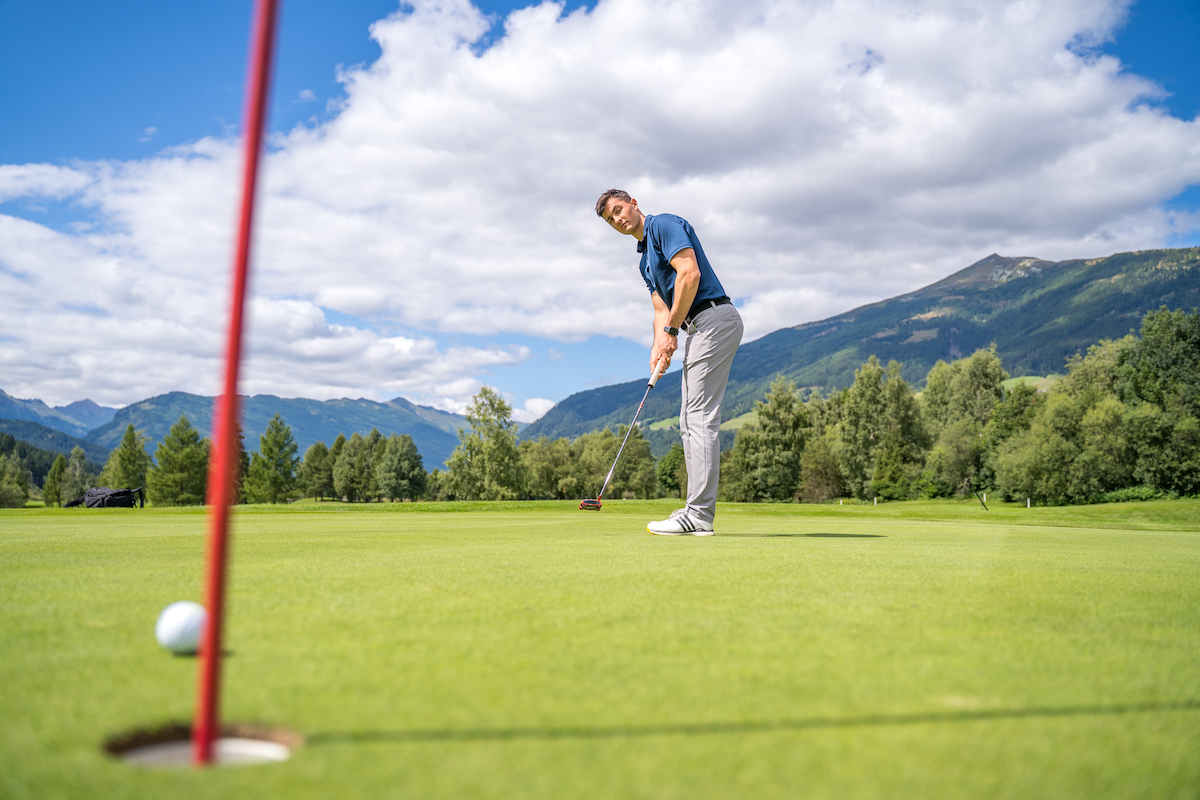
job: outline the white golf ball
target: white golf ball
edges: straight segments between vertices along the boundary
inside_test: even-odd
[[[193,654],[197,652],[207,619],[207,613],[204,607],[192,601],[179,601],[167,606],[160,614],[155,625],[155,635],[159,644],[177,654]]]

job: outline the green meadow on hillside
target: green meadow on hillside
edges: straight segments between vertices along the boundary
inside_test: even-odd
[[[307,797],[638,798],[1067,798],[1196,797],[1200,780],[1200,500],[1044,508],[948,501],[863,505],[727,504],[713,539],[651,537],[643,524],[670,511],[669,501],[613,501],[596,514],[568,503],[315,504],[240,508],[235,514],[223,717],[295,729],[307,739],[287,763],[208,771],[143,771],[102,753],[107,736],[191,718],[196,662],[161,651],[152,637],[155,617],[172,600],[199,598],[205,519],[201,509],[0,510],[0,796],[7,798]]]

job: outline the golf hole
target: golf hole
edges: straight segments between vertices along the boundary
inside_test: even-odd
[[[156,728],[135,730],[113,736],[106,741],[103,748],[108,754],[134,765],[149,768],[182,768],[192,766],[191,727],[184,724],[171,724]],[[220,738],[214,743],[214,766],[239,766],[286,761],[293,750],[303,745],[303,736],[293,731],[257,725],[230,724],[222,726]]]

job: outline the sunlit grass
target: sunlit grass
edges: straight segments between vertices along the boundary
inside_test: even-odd
[[[1052,508],[945,501],[868,506],[724,505],[713,539],[651,537],[643,525],[673,508],[669,501],[608,501],[600,513],[581,512],[568,503],[303,505],[238,509],[233,544],[225,717],[296,728],[309,742],[286,764],[212,772],[142,772],[103,756],[99,743],[116,731],[190,718],[196,662],[164,653],[153,641],[153,620],[165,604],[199,597],[205,518],[201,510],[0,511],[0,796],[7,797],[801,797],[1188,797],[1200,786],[1200,501]]]

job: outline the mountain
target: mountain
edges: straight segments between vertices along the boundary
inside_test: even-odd
[[[62,408],[51,408],[42,401],[37,399],[25,400],[12,397],[0,388],[0,419],[30,420],[74,436],[83,436],[94,426],[80,419],[73,417]],[[90,401],[82,401],[71,406],[77,406],[84,402],[101,409]],[[88,410],[88,417],[95,416]]]
[[[111,449],[29,420],[0,419],[0,431],[11,435],[17,440],[22,441],[39,449],[69,456],[74,447],[78,446],[82,448],[88,460],[99,468],[107,462]]]
[[[76,401],[66,406],[57,406],[53,409],[59,412],[83,425],[89,431],[111,421],[118,409],[99,405],[88,399],[80,401]]]
[[[464,418],[397,398],[382,403],[364,399],[319,401],[301,398],[288,399],[267,395],[242,397],[242,420],[247,450],[257,450],[259,438],[276,412],[290,427],[301,456],[310,445],[320,440],[330,446],[340,432],[349,437],[354,431],[365,435],[374,427],[386,436],[396,433],[411,435],[427,469],[440,468],[458,443],[457,429],[466,425]],[[193,426],[205,436],[209,435],[212,425],[212,398],[180,392],[173,392],[137,402],[118,410],[111,421],[87,434],[88,441],[112,449],[118,445],[128,423],[151,438],[147,448],[151,454],[179,417],[186,414]]]
[[[856,368],[870,356],[903,362],[905,379],[918,387],[938,359],[953,360],[995,342],[1004,367],[1013,375],[1043,375],[1062,371],[1067,358],[1104,338],[1117,338],[1138,329],[1143,314],[1160,306],[1189,309],[1200,306],[1200,248],[1124,253],[1098,259],[1052,262],[1034,258],[1010,258],[994,254],[938,282],[911,293],[861,307],[829,319],[786,328],[741,346],[733,364],[724,409],[725,421],[751,410],[778,375],[795,381],[798,386],[830,390],[851,385]],[[591,430],[628,424],[646,387],[643,380],[581,392],[568,397],[523,431],[522,437],[574,437]],[[647,401],[642,417],[647,424],[679,415],[680,373],[664,375]],[[662,445],[652,437],[656,454]]]

